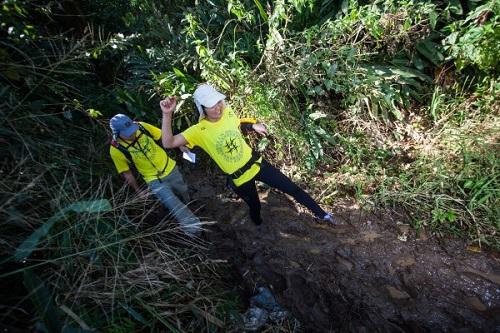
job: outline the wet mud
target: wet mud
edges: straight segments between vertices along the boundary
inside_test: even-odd
[[[377,214],[365,212],[359,207],[348,202],[339,203],[331,208],[342,224],[335,226],[316,221],[299,206],[282,193],[264,188],[260,189],[264,224],[259,232],[249,219],[246,205],[224,187],[224,176],[213,176],[209,183],[201,174],[197,177],[190,174],[187,181],[193,189],[193,198],[200,204],[199,215],[217,221],[204,236],[211,242],[211,254],[214,258],[228,260],[239,273],[245,286],[250,292],[260,286],[269,287],[281,305],[287,308],[302,324],[306,332],[500,332],[500,260],[496,254],[468,250],[466,243],[458,240],[441,241],[423,232],[417,233],[388,212]]]

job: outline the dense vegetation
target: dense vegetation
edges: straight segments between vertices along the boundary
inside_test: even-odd
[[[226,264],[206,260],[202,244],[191,244],[183,239],[153,201],[145,204],[122,188],[107,155],[108,139],[107,118],[120,111],[159,125],[158,102],[163,95],[175,94],[182,100],[174,124],[179,131],[196,120],[190,95],[198,82],[210,81],[228,94],[235,109],[264,120],[270,127],[272,135],[253,144],[297,181],[309,184],[309,190],[326,206],[343,197],[352,197],[369,209],[395,208],[402,220],[441,237],[462,237],[476,246],[500,250],[498,147],[499,113],[500,1],[347,1],[311,0],[115,1],[41,1],[3,0],[0,12],[0,151],[1,157],[0,204],[2,273],[4,320],[14,327],[36,326],[39,331],[84,330],[96,329],[109,332],[127,332],[143,328],[175,331],[238,330],[239,301],[227,282]],[[285,323],[277,331],[294,330]],[[28,321],[36,310],[39,321]]]

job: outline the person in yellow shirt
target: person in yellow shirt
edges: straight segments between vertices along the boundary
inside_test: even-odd
[[[252,130],[261,135],[267,134],[267,129],[265,125],[254,120],[240,120],[231,108],[225,105],[225,96],[206,83],[198,86],[193,95],[194,102],[200,115],[199,122],[177,135],[173,135],[171,125],[172,117],[176,104],[176,97],[168,97],[160,102],[160,107],[163,115],[162,124],[162,143],[165,148],[170,148],[186,146],[190,148],[197,146],[201,147],[231,179],[230,186],[249,206],[251,219],[257,225],[262,224],[260,201],[256,190],[255,181],[259,180],[290,195],[297,201],[305,206],[319,219],[336,224],[332,216],[324,211],[308,194],[277,169],[251,149],[244,139],[242,133]]]
[[[117,114],[110,119],[110,125],[113,135],[109,152],[118,173],[123,176],[127,184],[133,188],[140,197],[146,197],[148,194],[147,190],[142,190],[130,168],[131,163],[142,176],[148,187],[171,213],[178,222],[185,234],[191,237],[200,235],[201,230],[200,221],[185,204],[189,201],[188,189],[178,168],[175,161],[168,156],[163,148],[155,142],[161,138],[161,129],[144,122],[134,122],[127,116],[123,114]],[[178,197],[182,197],[184,204]]]

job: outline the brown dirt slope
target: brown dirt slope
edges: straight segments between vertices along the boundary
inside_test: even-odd
[[[211,181],[190,175],[189,182],[195,190],[192,197],[205,204],[198,214],[217,221],[206,237],[212,242],[213,257],[229,260],[239,272],[247,288],[266,286],[272,289],[280,303],[292,312],[301,322],[307,332],[427,332],[500,332],[500,262],[496,254],[467,251],[464,242],[453,240],[443,242],[422,233],[418,235],[407,225],[398,223],[387,213],[377,215],[364,212],[359,207],[343,203],[332,209],[343,225],[333,226],[316,222],[283,194],[261,188],[264,224],[260,233],[248,218],[247,207],[224,187],[222,177],[212,177]]]

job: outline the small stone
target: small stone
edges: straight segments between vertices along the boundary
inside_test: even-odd
[[[405,233],[402,234],[397,236],[398,240],[404,242],[406,242],[408,238],[408,235]]]
[[[482,272],[471,267],[467,267],[464,271],[467,273],[469,273],[478,276],[495,284],[500,285],[500,275],[498,274],[492,273],[488,273]]]
[[[409,294],[407,292],[403,291],[400,290],[394,287],[387,285],[386,286],[391,298],[399,300],[403,299],[407,299],[411,298]]]
[[[481,252],[481,248],[477,246],[473,246],[471,245],[466,248],[466,249],[468,252],[479,253]]]
[[[481,300],[477,297],[469,297],[467,300],[468,304],[474,309],[477,311],[478,311],[482,312],[487,310],[487,308]]]
[[[382,237],[381,235],[373,231],[365,231],[367,232],[363,232],[361,236],[363,241],[368,242],[372,242],[376,239]]]
[[[399,230],[402,234],[408,234],[410,230],[410,228],[411,228],[409,224],[399,224],[398,222],[398,226],[397,226]]]
[[[414,265],[416,262],[414,258],[412,257],[403,257],[395,260],[395,264],[402,267],[408,267]]]
[[[321,250],[319,249],[310,249],[309,252],[313,254],[317,255],[321,254]]]
[[[349,261],[346,259],[342,258],[342,257],[337,255],[336,258],[337,261],[346,268],[347,268],[348,271],[351,271],[354,265]]]
[[[341,240],[341,244],[353,245],[357,243],[356,242],[355,240],[351,238],[349,238]]]
[[[427,233],[424,229],[420,229],[422,230],[419,230],[418,235],[418,240],[422,241],[426,241],[430,238],[429,237]]]

